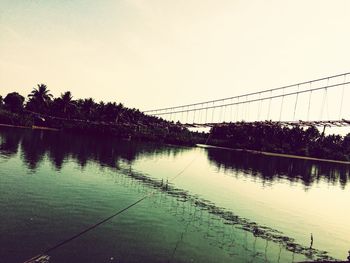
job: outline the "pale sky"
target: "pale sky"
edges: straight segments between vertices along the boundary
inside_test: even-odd
[[[227,0],[100,0],[0,0],[0,92],[3,96],[12,91],[27,95],[37,83],[45,83],[55,96],[69,89],[75,98],[93,97],[96,101],[113,101],[144,110],[222,98],[336,74],[350,71],[350,1],[346,0]]]

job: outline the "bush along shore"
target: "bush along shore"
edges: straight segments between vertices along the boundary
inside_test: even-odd
[[[244,149],[264,152],[268,152],[325,159],[345,161],[350,161],[350,133],[345,136],[335,135],[326,135],[313,126],[306,128],[298,126],[290,127],[267,121],[265,122],[247,123],[243,122],[213,127],[211,131],[211,135],[210,144],[212,145],[237,149]]]
[[[75,133],[107,135],[124,139],[154,141],[179,145],[193,146],[197,143],[203,142],[206,135],[200,133],[192,132],[178,123],[171,122],[152,116],[147,115],[136,109],[130,109],[119,103],[111,102],[106,103],[102,102],[97,103],[91,98],[74,100],[72,96],[71,92],[67,91],[57,98],[53,98],[45,84],[39,84],[28,96],[26,101],[23,96],[16,92],[9,93],[4,98],[0,96],[0,124],[30,127],[36,126],[56,129]]]

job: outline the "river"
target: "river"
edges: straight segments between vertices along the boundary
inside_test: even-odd
[[[266,156],[215,148],[185,147],[115,140],[110,138],[45,131],[10,128],[0,128],[0,262],[22,262],[56,245],[145,197],[142,201],[88,232],[73,240],[48,252],[51,262],[291,262],[326,258],[345,259],[350,248],[350,225],[348,203],[350,199],[349,182],[349,166],[322,162]],[[312,232],[313,244],[310,250]]]

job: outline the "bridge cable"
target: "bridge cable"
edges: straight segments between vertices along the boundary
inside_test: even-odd
[[[309,96],[308,109],[307,116],[307,120],[308,122],[310,118],[309,117],[310,113],[311,99],[312,95],[312,91],[310,91]],[[311,88],[311,84],[310,82],[310,86]]]
[[[283,106],[284,100],[284,94],[285,90],[283,89],[282,93],[282,97],[280,111],[279,121],[281,121],[282,113]]]
[[[295,103],[293,116],[293,120],[295,120],[295,117],[297,105],[299,93],[299,84],[298,86],[298,90],[296,94],[296,99]]]
[[[186,123],[188,123],[189,110],[189,106],[188,105],[187,110]]]
[[[236,112],[235,116],[236,115],[235,121],[238,121],[239,113],[239,104],[237,104],[236,110],[235,114]],[[239,103],[239,96],[237,99],[237,103]]]
[[[105,223],[110,220],[126,211],[140,203],[157,192],[157,189],[145,195],[136,201],[127,206],[111,215],[96,223],[86,228],[80,232],[66,239],[47,249],[35,256],[23,262],[26,263],[34,263],[38,259],[57,249],[62,246],[72,241],[90,231]],[[196,155],[185,167],[172,178],[167,182],[172,182],[185,172],[194,162],[197,159],[198,155]],[[211,136],[210,132],[206,140],[205,144],[206,146]]]
[[[224,107],[223,116],[223,122],[225,122],[226,118],[226,106],[227,108],[226,104]]]
[[[265,97],[258,99],[252,99],[247,102],[255,102],[267,100],[271,98],[274,99],[280,97],[285,97],[295,95],[298,93],[300,94],[303,93],[307,93],[311,91],[312,90],[302,90],[298,92],[286,93],[283,96],[282,94],[271,96],[273,97]],[[350,84],[350,81],[349,81],[345,83],[340,83],[334,84],[327,86],[320,87],[316,88],[313,88],[312,91],[318,91],[323,90],[326,88],[328,89],[342,86],[345,84]],[[232,105],[230,104],[219,104],[221,105],[216,105],[208,107],[209,109],[214,108],[219,108],[225,105],[228,106]],[[170,114],[168,113],[163,113],[161,114],[156,114],[158,115],[156,116]],[[236,104],[242,104],[245,102],[236,102],[238,103],[233,103]],[[178,111],[176,111],[176,113],[180,113],[182,111],[180,110]],[[192,109],[188,111],[192,111],[195,109]]]
[[[207,117],[208,113],[208,108],[206,108],[206,111],[205,122],[208,123],[208,117],[207,119],[208,115]]]
[[[246,121],[247,119],[247,111],[248,107],[247,109],[248,103],[247,105],[248,101],[247,103],[248,99],[246,95],[244,105],[244,116],[243,120]]]
[[[242,110],[241,114],[240,121],[243,121],[245,116],[245,112],[246,106],[245,101],[243,101],[242,106]]]
[[[214,123],[214,114],[215,108],[213,108],[212,115],[212,123]],[[213,101],[213,105],[214,107],[214,103]]]
[[[319,119],[321,120],[322,119],[324,110],[325,102],[327,94],[327,88],[329,84],[329,78],[328,78],[326,87],[324,88],[324,92],[321,106],[320,117]]]
[[[247,104],[248,102],[247,107],[247,116],[246,121],[250,120],[249,119],[250,113],[249,115],[250,111],[250,103],[248,100]]]
[[[283,90],[287,88],[297,87],[295,86],[300,85],[306,84],[312,82],[319,82],[327,79],[331,79],[350,74],[350,72],[346,72],[346,73],[339,74],[321,78],[298,83],[290,85],[280,87],[266,90],[262,91],[259,91],[251,93],[244,94],[237,96],[225,98],[203,102],[196,103],[171,107],[175,109],[182,108],[188,106],[192,106],[199,105],[203,103],[209,103],[213,102],[224,101],[241,97],[248,95],[248,96],[255,95],[262,93],[266,93],[270,91]],[[163,111],[170,108],[165,108],[161,109],[157,109],[143,111],[146,113],[149,112],[153,112],[157,110]]]
[[[268,109],[267,120],[269,120],[270,114],[270,110],[271,102],[272,98],[269,99]],[[272,91],[270,91],[270,96],[272,96]]]
[[[342,86],[342,88],[341,101],[339,115],[339,120],[341,119],[342,111],[343,104],[343,100],[344,94],[345,84]],[[343,80],[344,84],[346,81],[346,76],[348,75],[344,75],[344,82]]]
[[[223,106],[220,107],[219,117],[218,121],[221,122],[223,110]]]
[[[329,108],[328,95],[328,91],[326,94],[325,102],[326,114],[326,118],[329,119]]]
[[[257,119],[259,122],[260,118],[260,113],[262,101],[260,98],[261,98],[261,93],[259,93],[259,100],[258,104],[259,102],[258,107],[258,114]]]
[[[170,116],[169,119],[171,123],[172,117],[172,113],[173,109],[171,107],[170,112]]]
[[[196,109],[194,109],[193,121],[193,125],[195,123]]]

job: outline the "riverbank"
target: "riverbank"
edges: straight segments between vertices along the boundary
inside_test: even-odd
[[[250,123],[241,122],[237,123],[229,123],[223,126],[216,126],[212,128],[210,142],[211,145],[236,149],[245,149],[253,151],[280,154],[293,158],[296,156],[301,156],[309,158],[315,158],[321,160],[333,160],[345,162],[350,162],[350,133],[345,136],[335,134],[325,135],[323,131],[314,126],[309,127],[293,126],[287,126],[282,124],[269,121]]]
[[[140,125],[132,123],[114,123],[96,122],[81,120],[63,120],[59,118],[45,116],[45,123],[38,125],[27,116],[24,117],[17,114],[10,113],[10,115],[6,116],[3,111],[0,110],[0,120],[6,120],[0,123],[0,127],[27,129],[44,130],[65,132],[69,133],[82,135],[82,134],[98,136],[107,136],[124,140],[145,141],[161,143],[180,146],[195,146],[196,143],[204,142],[205,140],[204,136],[200,133],[192,132],[187,129],[173,123],[150,123],[147,125]],[[1,118],[4,114],[6,117],[11,116],[11,118]],[[25,122],[21,121],[25,118]]]
[[[222,147],[218,146],[201,144],[197,144],[196,146],[203,148],[211,148],[227,150],[239,152],[245,152],[254,154],[259,155],[271,156],[287,158],[299,159],[316,161],[332,163],[343,164],[350,165],[350,161],[342,161],[329,159],[317,158],[312,157],[295,155],[278,153],[269,152],[252,150],[246,149],[231,148],[227,147]]]
[[[103,117],[91,116],[80,116],[67,118],[65,117],[60,117],[50,114],[45,114],[33,112],[25,109],[13,112],[5,108],[0,108],[0,122],[3,126],[10,125],[6,127],[35,128],[53,130],[58,130],[71,133],[82,134],[90,134],[98,136],[110,136],[121,139],[132,140],[146,141],[172,144],[182,146],[192,146],[204,140],[200,133],[192,132],[178,123],[171,122],[151,116],[146,115],[137,110],[121,107],[119,117],[113,120],[108,120]]]
[[[55,131],[59,131],[59,129],[51,128],[47,127],[35,126],[34,125],[30,127],[31,126],[20,126],[16,125],[2,124],[0,122],[0,127],[4,127],[17,128],[28,129],[45,130]]]

